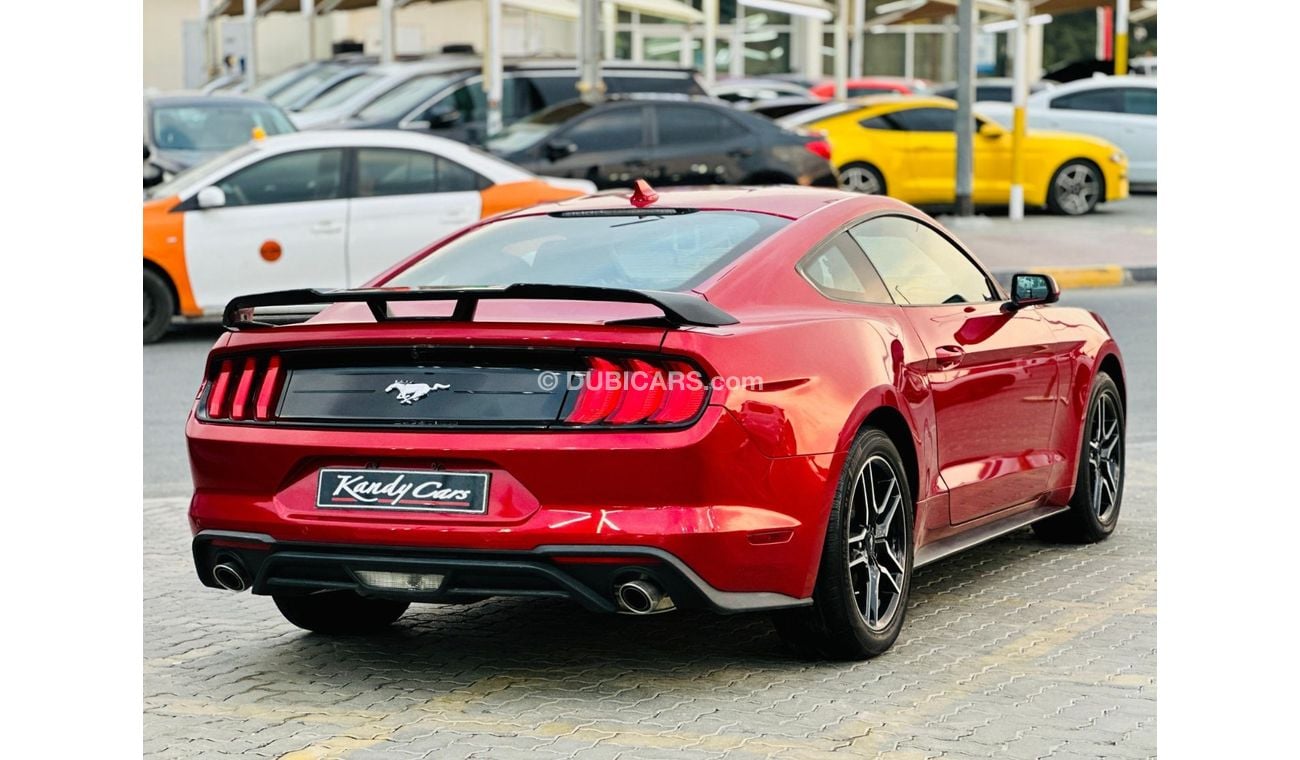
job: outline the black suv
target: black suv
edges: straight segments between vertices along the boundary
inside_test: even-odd
[[[626,187],[634,179],[645,178],[654,186],[725,184],[794,184],[834,187],[837,180],[830,162],[830,145],[820,136],[787,130],[764,118],[735,110],[717,101],[700,98],[625,94],[594,105],[576,100],[554,106],[510,127],[488,142],[487,149],[538,174],[592,180],[599,188]]]
[[[458,74],[442,74],[417,77],[397,87],[373,101],[350,118],[330,126],[339,128],[416,130],[468,143],[480,143],[485,135],[486,99],[482,87],[481,67],[475,62]],[[560,60],[539,62],[509,62],[504,66],[502,108],[503,123],[508,125],[551,106],[577,97],[577,62]],[[703,96],[706,92],[692,69],[641,63],[605,62],[601,68],[607,93],[666,93]]]

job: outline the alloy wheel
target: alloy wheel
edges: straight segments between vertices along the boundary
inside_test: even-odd
[[[1100,182],[1095,170],[1085,164],[1073,163],[1061,170],[1056,177],[1055,184],[1056,199],[1059,206],[1069,214],[1084,214],[1093,208],[1097,202],[1100,190]]]
[[[840,182],[842,188],[850,191],[867,194],[880,194],[882,190],[881,183],[875,174],[863,167],[847,167],[840,172]]]
[[[1111,519],[1121,491],[1123,460],[1123,433],[1114,396],[1108,392],[1097,396],[1094,406],[1088,440],[1087,457],[1091,485],[1090,504],[1099,522],[1106,523]]]
[[[847,534],[849,574],[857,610],[870,630],[879,631],[888,627],[898,613],[906,581],[906,511],[903,506],[903,492],[894,468],[884,457],[876,455],[866,461],[854,482]]]

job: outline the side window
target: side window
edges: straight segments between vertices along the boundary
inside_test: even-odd
[[[372,148],[362,148],[357,150],[357,197],[368,197],[436,192],[435,155],[426,152],[394,149]]]
[[[1050,108],[1055,109],[1096,111],[1117,113],[1122,111],[1122,105],[1119,88],[1101,88],[1062,95],[1051,99]]]
[[[449,159],[440,156],[436,158],[437,170],[437,192],[455,192],[478,191],[491,185],[490,181],[473,171]]]
[[[539,74],[531,78],[531,82],[541,100],[542,107],[546,107],[577,98],[576,77],[569,75]]]
[[[471,170],[444,157],[421,151],[379,148],[362,148],[357,150],[357,197],[370,197],[447,192],[477,191],[489,185],[487,180]]]
[[[898,129],[906,131],[933,132],[955,132],[955,111],[950,109],[936,108],[915,108],[905,110],[895,111],[887,115],[889,120],[896,124]]]
[[[851,229],[849,234],[862,248],[898,304],[930,305],[984,302],[998,300],[998,296],[981,270],[963,253],[934,230],[918,221],[904,217],[892,216],[868,220]]]
[[[623,107],[599,112],[582,120],[564,133],[562,137],[574,143],[579,152],[620,150],[644,146],[643,129],[644,113],[642,107]]]
[[[1153,88],[1146,88],[1132,87],[1123,89],[1124,112],[1130,114],[1155,116],[1157,112],[1157,90]]]
[[[860,248],[846,233],[842,233],[826,245],[800,262],[798,268],[805,278],[824,295],[833,299],[869,303],[893,303],[880,277],[873,269]]]
[[[341,197],[341,173],[343,149],[329,149],[296,152],[271,157],[238,171],[217,184],[225,192],[228,206],[240,206],[327,200]]]
[[[746,131],[735,121],[708,108],[687,106],[662,106],[655,109],[658,128],[658,144],[670,146],[681,145],[693,145],[727,140],[742,134]]]
[[[545,107],[543,100],[532,80],[525,77],[506,75],[502,83],[502,118],[505,123],[510,123],[526,117]],[[474,86],[481,88],[481,84],[476,83]],[[486,111],[486,103],[483,110]]]
[[[891,130],[895,128],[886,116],[878,116],[871,118],[862,120],[858,124],[866,129],[885,130]]]
[[[480,85],[475,81],[462,86],[431,104],[418,119],[431,121],[434,126],[448,126],[484,120],[486,116],[486,102]]]

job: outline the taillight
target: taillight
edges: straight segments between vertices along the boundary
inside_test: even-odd
[[[809,151],[825,160],[831,160],[831,144],[827,140],[821,139],[817,139],[805,143],[804,147]]]
[[[593,356],[588,359],[589,368],[579,388],[576,402],[565,419],[566,424],[612,426],[639,425],[675,425],[689,421],[697,415],[707,399],[708,386],[703,374],[685,362],[651,359],[629,359],[609,360]]]
[[[281,359],[277,354],[268,358],[251,356],[240,359],[222,359],[210,381],[205,408],[207,418],[217,420],[228,419],[242,421],[246,420],[267,421],[273,418],[275,407],[281,384]]]

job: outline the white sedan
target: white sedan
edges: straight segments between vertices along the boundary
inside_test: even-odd
[[[358,286],[414,252],[486,216],[547,201],[566,199],[596,191],[587,180],[539,177],[519,167],[458,142],[427,135],[390,131],[351,130],[296,133],[252,140],[151,189],[144,205],[145,341],[161,338],[173,316],[194,317],[219,313],[233,296],[251,292],[308,287],[337,288]]]
[[[1132,185],[1153,186],[1157,184],[1156,153],[1157,87],[1155,78],[1136,76],[1113,77],[1101,76],[1067,83],[1031,95],[1027,102],[1028,127],[1036,129],[1052,129],[1093,135],[1118,145],[1129,157],[1129,180]],[[979,113],[1009,126],[1012,118],[1012,104],[999,102],[980,102],[975,105]]]

